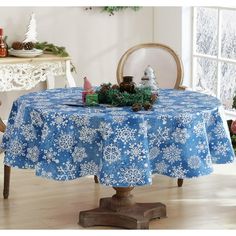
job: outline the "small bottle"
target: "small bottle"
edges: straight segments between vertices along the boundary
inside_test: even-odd
[[[0,28],[0,58],[7,57],[8,52],[6,43],[5,42],[3,38],[3,30],[4,29]]]
[[[133,76],[123,76],[123,82],[120,83],[120,92],[123,92],[134,93],[135,89],[135,82],[133,82]]]

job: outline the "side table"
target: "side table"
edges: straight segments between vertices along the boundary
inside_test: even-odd
[[[75,87],[76,85],[70,70],[70,64],[71,62],[70,57],[60,57],[49,54],[44,54],[40,56],[33,58],[26,58],[8,57],[0,59],[0,92],[6,91],[21,90],[27,90],[32,88],[36,86],[39,82],[43,81],[47,81],[47,88],[50,89],[55,87],[55,77],[65,75],[69,87]]]

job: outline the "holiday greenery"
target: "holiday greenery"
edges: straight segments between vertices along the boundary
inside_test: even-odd
[[[46,53],[50,53],[58,56],[65,57],[69,56],[68,52],[67,52],[65,47],[63,47],[57,46],[51,43],[45,42],[38,42],[35,44],[35,48],[38,49],[40,49],[44,51]]]
[[[115,14],[113,13],[116,12],[124,10],[128,8],[132,9],[132,10],[136,11],[140,9],[140,7],[134,6],[130,7],[118,6],[107,6],[103,7],[102,11],[107,12],[108,12],[110,16]]]
[[[133,93],[123,92],[120,91],[120,87],[117,85],[113,85],[112,87],[111,83],[107,83],[109,84],[102,84],[100,88],[96,93],[98,94],[98,99],[99,103],[108,104],[110,104],[114,106],[132,106],[133,111],[138,111],[142,109],[142,107],[146,110],[148,110],[152,108],[152,104],[157,100],[157,95],[152,93],[150,88],[135,88]]]
[[[115,14],[115,12],[118,12],[129,8],[130,9],[134,10],[135,11],[139,10],[142,7],[134,6],[129,7],[121,6],[106,6],[102,7],[102,12],[106,12],[109,13],[110,16]],[[85,10],[90,10],[93,8],[91,7],[86,7]]]

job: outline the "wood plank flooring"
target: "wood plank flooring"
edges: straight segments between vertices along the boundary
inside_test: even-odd
[[[8,200],[4,200],[0,195],[0,229],[85,229],[78,224],[79,211],[90,209],[98,206],[98,202],[101,197],[108,197],[114,194],[114,189],[96,184],[95,184],[92,177],[86,177],[71,181],[65,182],[59,182],[34,176],[34,170],[26,170],[12,169],[10,192],[10,196]],[[137,202],[161,202],[166,204],[168,217],[164,219],[151,221],[150,225],[150,229],[236,229],[236,163],[227,165],[217,165],[213,174],[201,178],[185,180],[182,188],[177,187],[176,180],[163,176],[154,176],[152,186],[137,187],[133,192]],[[0,164],[0,188],[2,193],[3,179],[3,166]],[[105,227],[100,226],[98,227],[92,227],[87,229],[117,229],[119,228]],[[2,162],[2,155],[0,155],[0,159]]]

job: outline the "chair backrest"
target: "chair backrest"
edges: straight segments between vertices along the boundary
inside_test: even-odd
[[[149,65],[154,69],[157,79],[160,88],[174,88],[178,89],[182,83],[183,75],[183,68],[182,61],[174,51],[174,50],[167,46],[163,44],[153,43],[146,43],[137,45],[129,49],[124,53],[119,62],[117,69],[117,82],[120,83],[123,81],[123,76],[129,75],[134,77],[133,79],[136,84],[140,83],[142,76],[143,78],[145,68]]]

